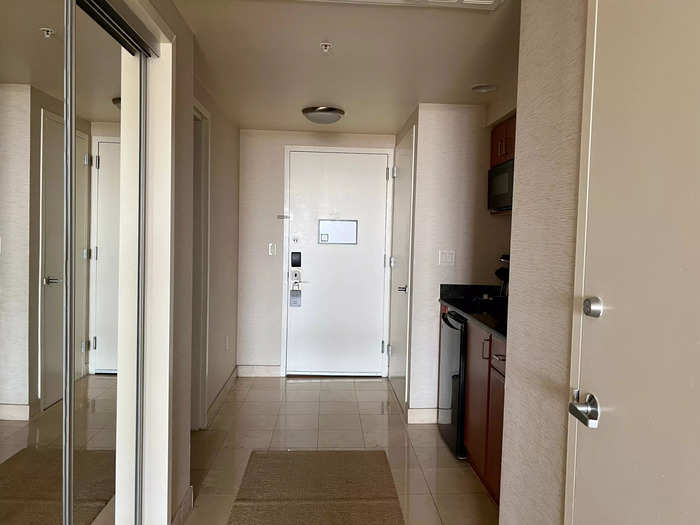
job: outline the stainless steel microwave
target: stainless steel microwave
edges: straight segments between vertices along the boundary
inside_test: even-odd
[[[514,170],[514,160],[510,160],[490,169],[488,175],[488,209],[493,212],[512,210]]]

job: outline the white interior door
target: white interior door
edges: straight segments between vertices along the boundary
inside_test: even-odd
[[[390,306],[390,332],[389,377],[393,387],[401,402],[405,404],[407,387],[409,311],[411,287],[411,252],[413,204],[415,125],[397,144],[395,157],[396,171],[393,180],[392,232]]]
[[[388,153],[350,153],[326,151],[289,151],[288,166],[288,201],[289,209],[287,266],[293,252],[301,255],[301,267],[288,267],[286,374],[351,375],[382,375],[383,358],[382,347],[384,304],[384,263],[386,196],[386,171],[390,161]],[[290,306],[294,294],[301,296],[299,306]]]
[[[64,189],[63,166],[63,140],[64,128],[62,118],[42,109],[41,158],[41,239],[40,274],[42,281],[40,289],[40,338],[41,408],[45,409],[60,400],[62,396],[63,370],[62,361],[63,337],[64,241]]]
[[[93,172],[92,197],[93,219],[92,238],[93,253],[91,273],[91,306],[90,310],[91,322],[92,346],[90,351],[89,366],[91,373],[113,373],[117,372],[118,314],[119,237],[120,213],[120,145],[118,139],[97,139],[94,149],[99,160],[95,160]]]
[[[570,418],[568,522],[576,524],[697,524],[700,513],[700,419],[697,408],[700,361],[700,313],[697,302],[700,295],[700,215],[700,123],[700,30],[700,3],[694,0],[673,3],[631,0],[600,0],[591,2],[589,50],[589,83],[592,87],[592,111],[584,110],[584,121],[590,116],[590,135],[584,132],[584,162],[578,257],[579,293],[584,297],[601,297],[605,312],[598,318],[582,315],[579,298],[573,332],[580,335],[580,349],[574,344],[572,386],[581,388],[581,404],[588,393],[596,395],[600,408],[599,427],[593,430]],[[580,404],[579,413],[588,410]]]
[[[90,245],[90,200],[89,145],[88,136],[80,132],[76,132],[75,214],[74,245],[74,330],[75,370],[76,378],[82,377],[88,370],[88,356],[86,343],[89,337],[88,329],[89,325],[89,261],[84,252]]]

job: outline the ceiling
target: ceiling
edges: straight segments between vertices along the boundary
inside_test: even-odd
[[[173,0],[196,35],[201,50],[195,70],[231,118],[243,128],[389,133],[396,133],[419,102],[485,104],[505,95],[513,99],[516,88],[520,0],[508,0],[495,12],[459,9],[307,3],[282,0]],[[338,123],[326,126],[308,123],[300,112],[305,105],[336,105],[346,110],[346,116]],[[470,89],[474,83],[497,83],[498,92],[479,95]],[[321,53],[321,41],[332,41],[333,47],[328,56]]]
[[[63,97],[63,0],[2,0],[3,15],[0,19],[0,83],[28,83],[61,101]],[[121,49],[119,44],[81,10],[76,9],[76,112],[78,116],[93,121],[119,121],[119,112],[111,102],[112,97],[120,96]],[[41,27],[50,27],[56,30],[55,38],[46,40],[40,31]]]

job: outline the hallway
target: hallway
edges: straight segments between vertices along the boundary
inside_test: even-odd
[[[186,524],[226,524],[252,450],[299,449],[383,449],[387,455],[406,524],[453,524],[490,525],[498,523],[497,508],[468,464],[456,460],[444,444],[435,425],[406,425],[393,392],[384,379],[326,379],[238,378],[230,381],[221,394],[208,430],[192,432],[191,478],[195,493],[195,507]]]

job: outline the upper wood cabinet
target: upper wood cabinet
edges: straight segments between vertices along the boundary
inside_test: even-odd
[[[515,150],[516,117],[514,116],[494,126],[491,132],[491,167],[497,166],[514,158]]]

